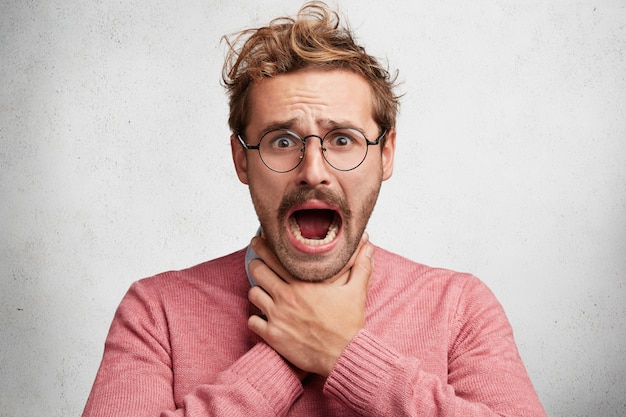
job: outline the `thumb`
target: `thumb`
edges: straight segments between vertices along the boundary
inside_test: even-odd
[[[354,264],[351,269],[349,279],[346,285],[354,286],[365,291],[367,290],[374,265],[373,255],[375,250],[373,245],[368,241],[366,241],[359,250]]]

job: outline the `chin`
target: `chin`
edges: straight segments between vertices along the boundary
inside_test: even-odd
[[[331,279],[339,274],[343,269],[345,265],[338,267],[337,266],[331,267],[321,267],[318,265],[310,267],[304,267],[300,264],[295,271],[289,270],[292,268],[285,267],[293,276],[297,280],[305,282],[323,282]]]
[[[286,242],[274,248],[277,256],[287,271],[295,278],[301,281],[310,282],[319,282],[326,281],[335,277],[345,269],[358,245],[358,240],[353,247],[334,247],[334,250],[322,253],[303,253]],[[347,242],[340,242],[345,245]]]

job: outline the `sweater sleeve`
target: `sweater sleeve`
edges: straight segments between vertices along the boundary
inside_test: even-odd
[[[266,344],[258,343],[230,366],[205,384],[199,385],[183,398],[183,403],[175,406],[173,390],[174,382],[173,367],[167,328],[167,317],[159,307],[154,295],[139,282],[132,285],[118,308],[107,337],[103,359],[82,416],[87,417],[153,417],[268,416],[285,416],[292,404],[302,393],[302,385],[282,358]]]
[[[449,343],[447,380],[425,371],[419,358],[404,356],[385,345],[383,341],[366,329],[360,331],[343,352],[326,382],[324,392],[342,402],[360,416],[413,416],[446,417],[450,416],[485,417],[507,416],[512,417],[546,417],[517,350],[510,325],[501,306],[486,286],[476,279],[470,279],[462,292],[455,311],[451,314],[450,339],[441,343]]]

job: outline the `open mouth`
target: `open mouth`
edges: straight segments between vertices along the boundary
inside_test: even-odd
[[[310,246],[320,246],[330,243],[336,238],[341,226],[341,218],[335,210],[329,209],[304,209],[294,211],[289,218],[290,229],[294,237],[300,242]]]

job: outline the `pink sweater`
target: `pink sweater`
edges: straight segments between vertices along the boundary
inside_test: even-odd
[[[244,250],[179,272],[169,272],[134,283],[118,308],[106,342],[104,357],[82,417],[262,416],[527,416],[546,416],[518,354],[510,326],[500,305],[484,284],[470,275],[426,267],[378,248],[366,308],[366,327],[358,333],[344,351],[327,380],[313,374],[301,383],[277,353],[246,328],[251,309],[247,296],[249,285],[244,269]]]

